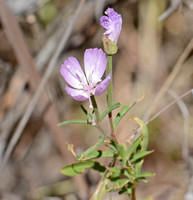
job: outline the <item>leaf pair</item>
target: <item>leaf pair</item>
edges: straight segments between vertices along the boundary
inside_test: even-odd
[[[85,106],[81,105],[81,108],[84,113],[87,117],[87,120],[80,120],[82,119],[74,120],[70,120],[59,123],[57,126],[61,126],[74,123],[88,124],[92,124],[91,122],[93,119],[91,114],[89,113],[88,112],[84,107]],[[99,118],[99,122],[103,122],[101,121],[113,110],[119,107],[120,107],[121,104],[118,102],[107,108]]]

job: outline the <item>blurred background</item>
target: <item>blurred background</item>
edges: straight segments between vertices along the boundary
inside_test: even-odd
[[[81,152],[96,142],[99,134],[93,127],[77,125],[70,125],[62,127],[55,127],[60,122],[71,119],[84,119],[85,117],[81,111],[79,102],[72,100],[65,92],[65,82],[59,71],[61,65],[68,56],[75,56],[83,66],[83,56],[86,48],[102,48],[101,38],[104,30],[99,24],[99,20],[108,6],[122,15],[123,25],[118,43],[119,51],[113,58],[114,78],[114,102],[120,102],[128,105],[144,95],[144,99],[137,103],[119,125],[117,132],[117,137],[120,142],[124,142],[128,139],[132,141],[133,131],[138,125],[129,118],[138,117],[147,122],[157,113],[173,101],[177,101],[174,105],[167,109],[148,124],[150,137],[149,149],[155,149],[154,153],[145,159],[144,170],[157,173],[155,177],[149,179],[149,184],[139,184],[137,191],[137,200],[143,200],[148,197],[157,200],[193,200],[193,97],[190,91],[193,87],[193,0],[188,0],[33,0],[0,0],[0,200],[84,200],[89,199],[100,178],[99,174],[90,170],[83,174],[73,178],[63,176],[60,172],[61,167],[76,161],[67,149],[66,143],[73,144],[76,154]],[[106,97],[104,93],[97,100],[100,112],[104,111],[106,104]],[[113,193],[112,199],[119,200],[128,199],[128,197]],[[110,132],[106,120],[102,125],[106,132]],[[185,92],[190,92],[183,99],[177,100]],[[82,104],[88,108],[88,101]],[[111,198],[107,194],[106,199]]]

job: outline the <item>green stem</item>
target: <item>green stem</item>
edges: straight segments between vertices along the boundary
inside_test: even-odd
[[[133,183],[132,190],[132,200],[136,200],[136,183]]]
[[[107,100],[108,106],[111,106],[113,102],[113,83],[112,78],[111,76],[111,81],[107,89],[107,94],[108,92],[107,96]],[[106,75],[109,75],[107,74],[112,73],[112,55],[108,55],[107,58],[107,64]]]
[[[100,115],[99,114],[98,107],[94,96],[95,95],[91,96],[91,99],[93,107],[94,113],[95,113],[96,123],[95,127],[98,129],[101,134],[105,135],[105,132],[104,131],[99,124]]]
[[[100,119],[98,108],[94,95],[92,95],[91,98],[92,103],[94,112],[96,117],[96,124],[98,127],[99,121],[99,117]]]
[[[104,131],[99,124],[95,126],[99,131],[101,133],[105,136],[106,135]]]
[[[113,74],[112,74],[111,81],[107,89],[107,101],[108,107],[111,106],[112,106],[113,102],[113,79],[112,81],[113,77]],[[107,64],[106,75],[109,75],[107,74],[112,73],[112,59],[112,55],[108,55],[107,58]],[[113,122],[112,115],[112,111],[108,114],[111,130],[111,136],[114,137],[115,137]]]

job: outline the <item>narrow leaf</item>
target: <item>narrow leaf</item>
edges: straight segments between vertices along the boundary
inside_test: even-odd
[[[118,146],[117,142],[114,138],[110,138],[108,141],[108,139],[104,141],[108,144],[106,144],[106,148],[110,150],[110,151],[114,153],[118,152]],[[108,145],[110,146],[107,146]]]
[[[119,102],[117,103],[116,103],[111,106],[104,111],[100,117],[99,122],[101,122],[105,117],[107,115],[113,110],[119,107],[120,107],[121,104]]]
[[[137,102],[133,102],[130,106],[125,105],[117,115],[114,121],[114,129],[116,129],[118,125],[121,120],[127,113],[136,103]]]
[[[69,165],[66,166],[61,169],[61,173],[68,176],[74,176],[82,173],[85,169],[93,167],[95,164],[95,162],[93,161],[82,161]]]
[[[130,159],[131,156],[135,151],[141,142],[142,140],[142,136],[139,136],[132,144],[129,148],[127,152],[127,156],[126,154],[128,160],[129,159]]]
[[[70,121],[65,121],[59,124],[57,124],[57,126],[61,126],[74,123],[88,124],[90,124],[86,121],[88,120],[68,120]]]
[[[114,156],[114,154],[110,152],[106,151],[108,152],[102,152],[102,156],[100,157],[109,158],[113,158]]]
[[[109,192],[114,192],[118,191],[123,187],[129,183],[129,180],[127,179],[117,179],[116,181],[112,181],[112,182],[115,186],[116,187],[111,187],[106,190]]]
[[[126,169],[122,169],[114,167],[112,167],[108,169],[110,171],[114,173],[118,174],[119,180],[120,178],[120,174],[122,174],[129,178],[130,180],[131,181],[132,181],[132,177]]]
[[[143,137],[142,147],[141,151],[146,151],[147,150],[148,142],[148,130],[146,124],[140,119],[136,117],[133,119],[140,125]]]
[[[135,173],[134,171],[135,175],[140,174],[142,166],[144,162],[144,160],[140,160],[136,162],[135,165]]]
[[[119,143],[118,145],[119,153],[122,159],[126,158],[126,154],[127,156],[126,151],[126,145],[124,144]]]
[[[104,143],[104,136],[102,139],[98,141],[95,145],[89,148],[84,152],[78,155],[77,158],[79,160],[81,160],[88,156],[88,155],[99,147]]]
[[[87,160],[101,157],[102,153],[102,151],[100,150],[96,150],[98,151],[94,151],[89,154],[80,160]]]
[[[80,160],[86,160],[98,158],[103,157],[109,158],[113,158],[114,154],[110,152],[103,152],[100,150],[96,150],[98,151],[94,151],[89,154]]]
[[[145,152],[147,150],[148,142],[148,137],[149,139],[148,133],[149,135],[148,130],[146,124],[141,120],[138,118],[134,118],[135,121],[140,125],[143,138],[141,143],[141,147],[140,151],[143,152]],[[143,162],[143,160],[142,160],[138,162],[137,162],[135,167],[136,167],[135,173],[138,174],[140,173]]]
[[[108,169],[110,170],[108,171],[114,172],[120,174],[121,173],[121,169],[120,168],[112,167]]]
[[[93,169],[98,171],[102,173],[104,173],[106,169],[105,167],[98,162],[93,161],[89,160],[90,161],[82,161],[66,166],[65,166],[61,169],[61,173],[68,176],[74,176],[82,173],[88,168],[93,168]]]
[[[139,174],[134,178],[138,179],[147,177],[151,177],[155,176],[155,173],[149,172],[143,172]]]
[[[140,159],[152,153],[154,151],[143,151],[145,152],[140,152],[134,155],[132,159],[131,158],[130,163],[132,163],[138,160],[139,159]]]

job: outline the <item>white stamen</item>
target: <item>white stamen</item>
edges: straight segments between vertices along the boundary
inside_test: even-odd
[[[80,83],[81,86],[86,87],[84,86],[88,84],[85,83],[85,80],[83,76],[77,68],[76,70],[76,77],[79,79]]]
[[[76,78],[76,74],[73,73],[75,72],[73,72],[71,67],[68,65],[67,64],[67,68],[72,75]]]
[[[88,78],[89,83],[92,84],[92,80],[93,82],[92,77],[93,79],[94,66],[92,66],[89,73]]]
[[[81,73],[80,73],[78,69],[76,69],[76,73],[82,81],[83,77]]]

